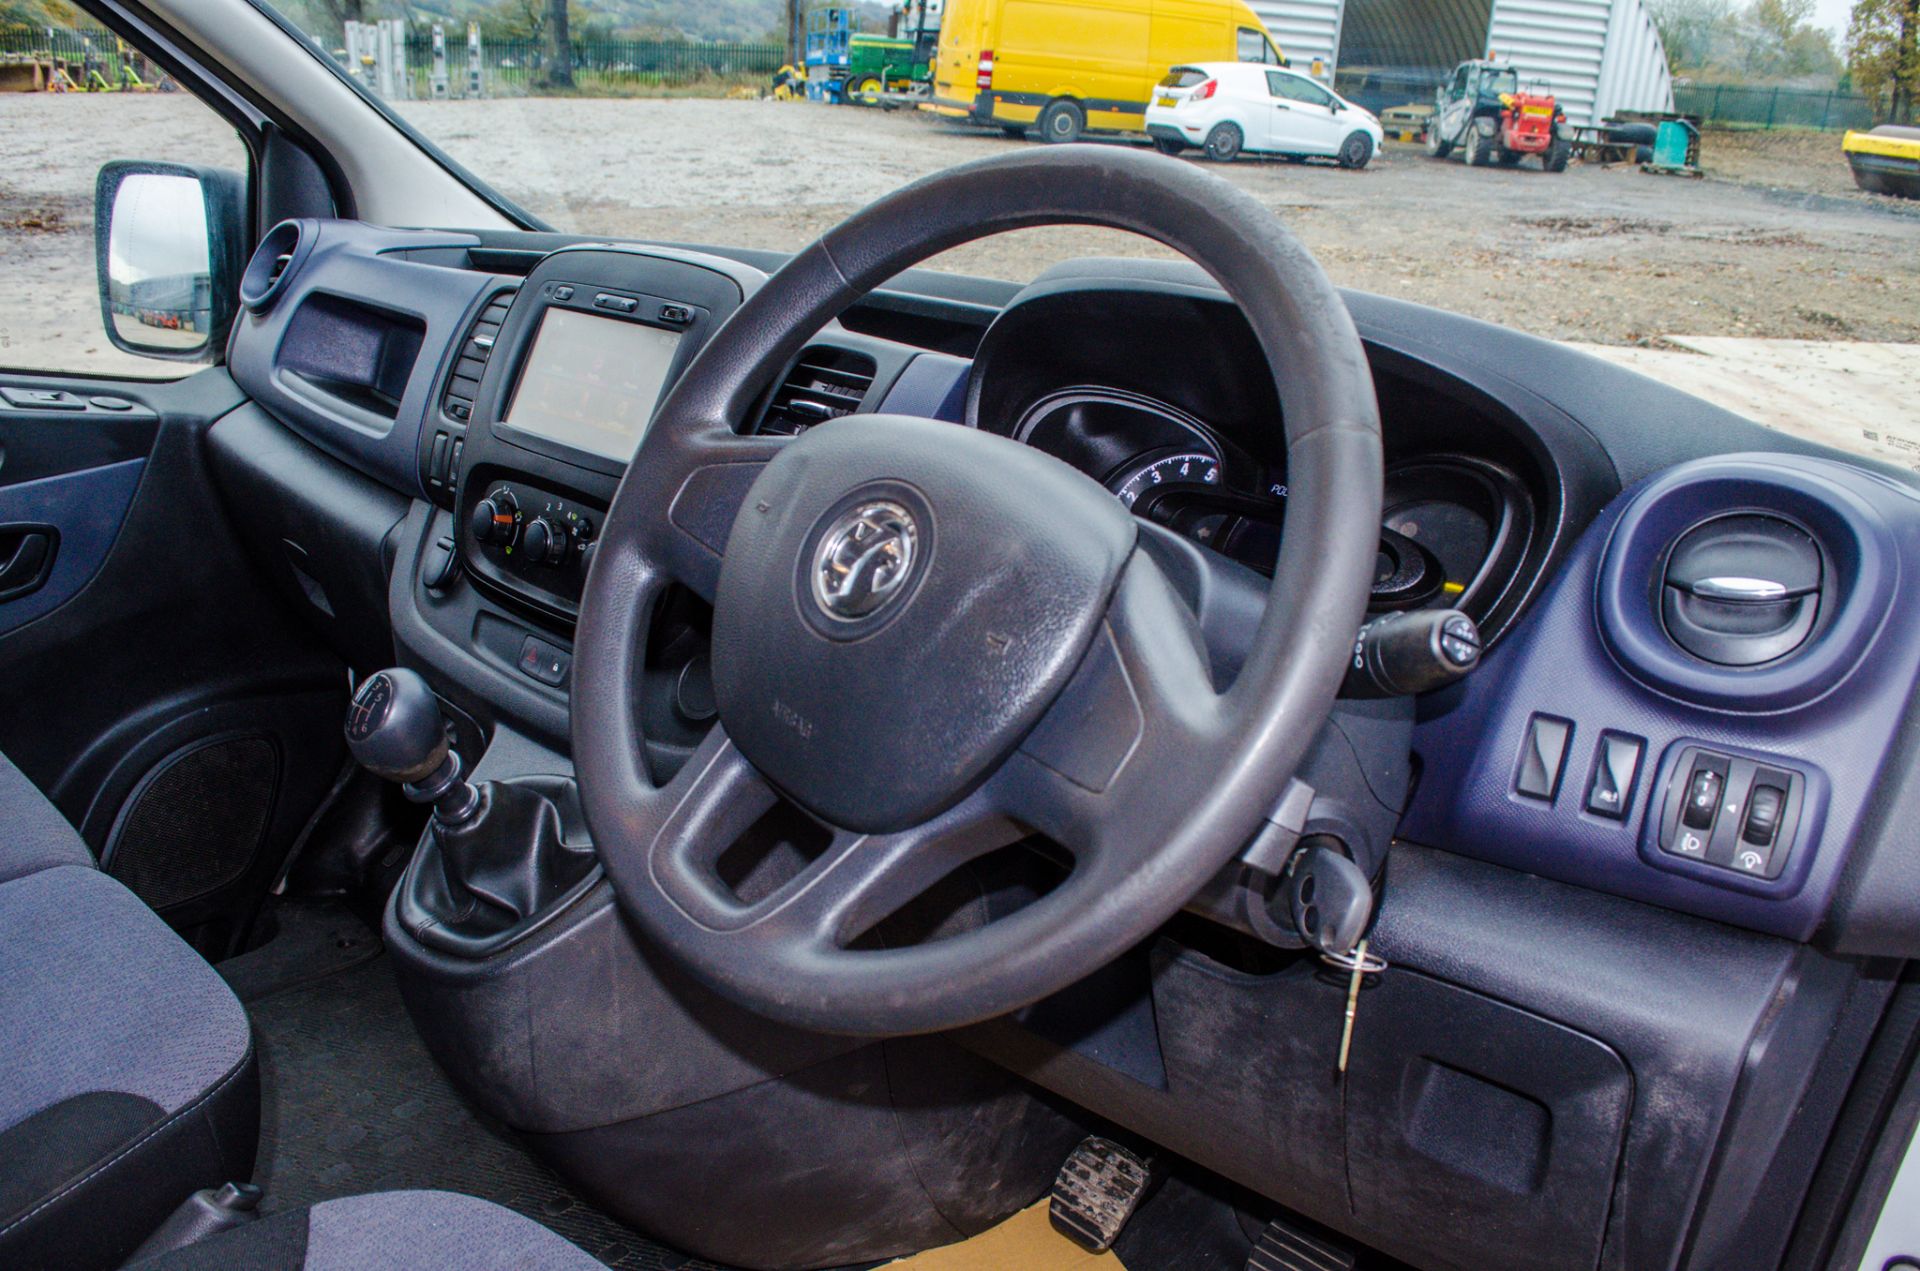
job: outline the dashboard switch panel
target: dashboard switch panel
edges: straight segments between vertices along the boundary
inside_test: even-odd
[[[1528,722],[1513,789],[1521,795],[1550,803],[1556,799],[1573,730],[1572,721],[1536,713]]]
[[[1662,852],[1750,877],[1771,880],[1780,877],[1794,847],[1808,782],[1802,771],[1749,758],[1691,746],[1684,749],[1671,770],[1657,841]]]

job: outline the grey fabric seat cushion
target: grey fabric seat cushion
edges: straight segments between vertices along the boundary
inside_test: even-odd
[[[240,1065],[250,1049],[250,1028],[244,1009],[213,969],[124,886],[94,870],[61,865],[0,886],[0,1018],[15,1036],[7,1050],[9,1078],[0,1084],[0,1132],[62,1100],[95,1091],[118,1091],[150,1100],[165,1114],[173,1114],[214,1087]]]
[[[214,970],[131,892],[90,865],[57,864],[0,883],[0,1113],[0,1266],[103,1267],[117,1265],[188,1193],[251,1173],[258,1132],[258,1086],[246,1012]]]
[[[277,1214],[157,1258],[133,1264],[141,1271],[438,1271],[597,1271],[601,1263],[540,1224],[502,1207],[469,1196],[437,1191],[394,1191],[326,1201],[307,1210]]]
[[[0,755],[0,884],[58,865],[94,866],[94,857],[80,836],[52,804],[4,755]]]

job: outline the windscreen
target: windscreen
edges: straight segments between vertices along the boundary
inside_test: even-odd
[[[514,428],[623,463],[631,460],[646,430],[681,337],[677,332],[553,307],[546,311],[504,423]]]

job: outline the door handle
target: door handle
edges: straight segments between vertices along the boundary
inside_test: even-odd
[[[46,581],[57,551],[59,532],[52,525],[0,525],[0,603],[32,593]]]
[[[1292,109],[1289,105],[1281,103],[1275,103],[1275,109],[1281,111],[1286,111]]]

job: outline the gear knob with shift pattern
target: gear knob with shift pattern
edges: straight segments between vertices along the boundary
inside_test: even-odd
[[[354,693],[344,732],[354,759],[378,776],[401,783],[409,801],[433,805],[433,818],[395,892],[395,911],[403,927],[424,944],[457,956],[484,957],[531,929],[548,912],[591,883],[597,859],[587,838],[576,784],[567,777],[526,776],[487,781],[477,788],[463,779],[461,758],[450,746],[439,700],[417,672],[395,667],[369,676]]]
[[[376,673],[363,681],[352,698],[345,730],[347,743],[356,761],[378,776],[401,783],[409,800],[433,805],[435,819],[444,825],[459,825],[472,817],[479,808],[479,792],[462,779],[460,757],[451,749],[438,701],[423,677],[409,669],[393,668]]]

